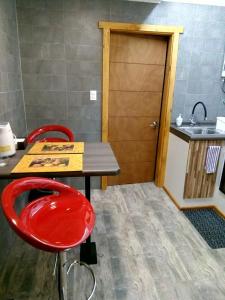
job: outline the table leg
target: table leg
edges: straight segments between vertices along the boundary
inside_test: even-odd
[[[88,264],[97,264],[97,253],[96,246],[95,242],[91,242],[91,237],[89,237],[86,241],[85,243],[81,244],[80,249],[80,260],[87,263]],[[87,199],[91,202],[91,180],[90,176],[85,176],[85,195]]]
[[[87,199],[91,202],[91,180],[90,176],[85,176],[85,195]]]
[[[85,176],[85,194],[86,198],[90,201],[88,202],[91,202],[91,180],[90,176]],[[87,243],[91,243],[91,235],[86,241]]]

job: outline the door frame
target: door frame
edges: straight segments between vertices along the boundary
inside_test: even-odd
[[[103,65],[102,70],[103,74],[102,85],[102,142],[108,142],[108,113],[109,91],[109,80],[110,36],[111,32],[119,32],[149,35],[168,36],[168,47],[165,71],[164,84],[161,109],[160,122],[160,127],[158,141],[155,177],[155,184],[159,187],[163,187],[164,183],[169,135],[171,115],[172,106],[175,81],[177,58],[178,52],[179,34],[183,33],[183,26],[173,26],[151,25],[142,24],[120,23],[99,21],[99,28],[103,30]],[[107,185],[107,176],[102,176],[102,189],[106,189]]]

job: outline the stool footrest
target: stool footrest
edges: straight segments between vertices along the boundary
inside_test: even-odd
[[[72,267],[77,264],[81,266],[84,266],[90,273],[92,277],[93,281],[93,285],[92,290],[90,296],[86,299],[89,300],[93,297],[96,287],[96,281],[94,273],[91,267],[87,264],[85,262],[74,260],[69,266],[66,273],[68,275]]]

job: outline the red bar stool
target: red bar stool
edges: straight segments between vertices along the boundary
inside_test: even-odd
[[[36,177],[27,177],[13,181],[5,187],[2,193],[2,206],[4,214],[10,226],[21,238],[34,247],[45,251],[56,252],[57,256],[56,262],[60,271],[60,278],[59,291],[60,299],[65,299],[65,285],[66,280],[65,269],[68,264],[64,259],[65,255],[65,251],[81,244],[90,236],[94,227],[95,219],[95,214],[92,206],[88,200],[77,190],[69,186],[51,179]],[[40,189],[38,188],[48,189],[55,192],[53,194],[39,198],[30,203],[24,207],[18,216],[14,208],[16,200],[20,194],[31,189]],[[84,265],[91,273],[93,280],[93,286],[92,291],[88,299],[91,299],[94,293],[96,285],[95,277],[91,268],[85,263],[74,260],[68,267],[66,272],[69,273],[72,267],[76,264]],[[62,266],[62,259],[64,262]]]
[[[42,142],[66,142],[64,141],[74,142],[75,138],[73,133],[71,130],[64,126],[56,124],[52,124],[50,125],[45,125],[41,127],[36,129],[29,134],[26,139],[26,141],[28,144],[33,143],[37,141]],[[39,137],[43,134],[48,132],[60,132],[66,135],[66,138],[54,137]]]

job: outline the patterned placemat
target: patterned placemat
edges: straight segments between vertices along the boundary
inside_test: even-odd
[[[40,142],[36,142],[28,152],[28,154],[60,154],[69,153],[73,154],[78,153],[84,153],[84,142],[43,142],[45,143]]]
[[[11,173],[15,173],[46,172],[60,172],[77,171],[81,171],[83,168],[83,155],[81,154],[50,154],[48,155],[24,155],[22,158],[14,168]]]

